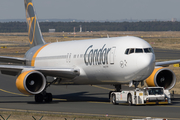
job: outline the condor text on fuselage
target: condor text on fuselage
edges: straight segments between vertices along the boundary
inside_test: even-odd
[[[105,47],[106,45],[105,43],[102,48],[98,49],[93,49],[93,45],[90,45],[87,49],[84,55],[84,61],[86,65],[99,65],[104,64],[102,65],[108,64],[108,55],[111,50],[111,48],[107,48]]]

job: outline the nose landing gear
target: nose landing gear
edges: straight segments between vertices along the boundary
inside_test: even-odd
[[[119,85],[114,85],[116,90],[115,91],[110,91],[109,94],[109,100],[111,96],[111,93],[114,92],[121,92],[121,84]]]

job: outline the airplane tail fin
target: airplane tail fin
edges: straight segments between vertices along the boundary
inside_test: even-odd
[[[46,44],[46,43],[43,38],[42,35],[40,27],[37,19],[33,5],[32,0],[24,0],[26,13],[26,19],[28,32],[30,47],[33,47],[37,45]]]

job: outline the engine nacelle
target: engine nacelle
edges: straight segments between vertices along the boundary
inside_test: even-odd
[[[44,76],[41,72],[32,70],[31,71],[27,71],[20,74],[16,80],[16,86],[20,92],[28,95],[33,95],[41,93],[45,88],[46,86],[46,80]]]
[[[168,89],[168,90],[173,88],[176,82],[176,77],[173,71],[169,70],[171,69],[160,67],[162,68],[155,68],[153,72],[146,80],[147,85],[150,87],[164,87],[164,89]]]

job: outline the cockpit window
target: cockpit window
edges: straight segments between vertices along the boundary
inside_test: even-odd
[[[128,56],[129,50],[130,49],[126,49],[125,54],[127,54]]]
[[[152,48],[128,48],[127,50],[126,48],[125,54],[130,55],[128,54],[135,53],[154,53],[154,52]]]
[[[144,52],[147,53],[153,53],[153,50],[150,48],[144,48]]]
[[[143,50],[139,48],[136,48],[135,53],[143,53]]]
[[[134,48],[131,48],[129,54],[134,53]]]

